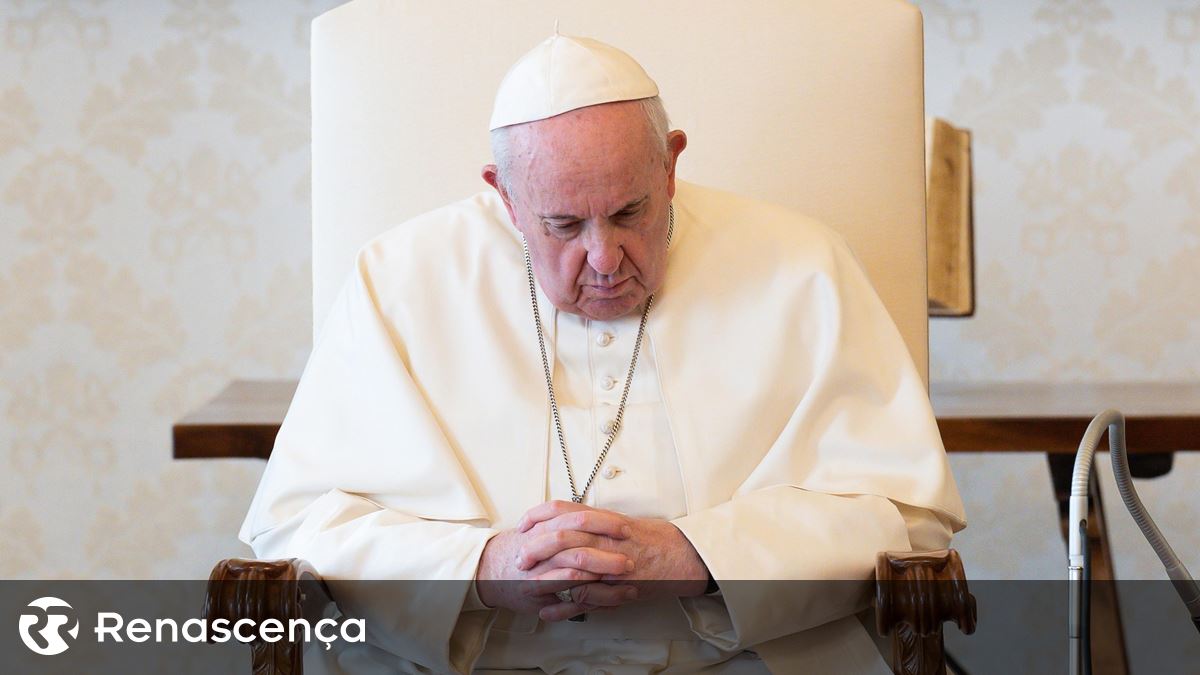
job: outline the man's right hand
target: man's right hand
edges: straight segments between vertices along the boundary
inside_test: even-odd
[[[609,516],[599,511],[592,511],[562,529],[546,526],[535,527],[525,532],[512,529],[503,531],[491,538],[485,546],[476,577],[476,587],[480,600],[489,607],[502,607],[518,613],[541,613],[542,608],[563,603],[553,594],[578,586],[586,586],[586,593],[575,592],[580,598],[575,612],[563,612],[563,608],[543,619],[564,618],[568,615],[625,604],[636,596],[636,589],[629,585],[599,582],[604,575],[622,575],[632,571],[632,559],[611,550],[613,541],[627,537],[629,532],[623,518]],[[529,558],[529,552],[545,549],[549,545],[560,552],[524,571],[520,567],[521,561]]]

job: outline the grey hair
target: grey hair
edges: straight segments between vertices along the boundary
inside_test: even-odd
[[[511,194],[511,168],[514,157],[513,142],[514,128],[526,126],[522,124],[498,128],[490,132],[490,140],[493,157],[496,167],[497,182],[506,194]],[[660,96],[655,96],[636,100],[646,118],[656,151],[665,164],[668,154],[667,137],[671,123]]]

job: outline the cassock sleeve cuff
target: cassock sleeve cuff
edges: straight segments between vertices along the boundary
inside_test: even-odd
[[[469,583],[462,611],[466,612],[475,611],[487,611],[495,608],[490,607],[483,603],[478,594],[478,590],[475,578],[473,578]],[[480,550],[480,556],[476,563],[476,568],[475,575],[476,579],[478,575],[478,567],[482,557],[482,551],[486,548],[487,542],[500,531],[491,529]]]
[[[485,605],[479,597],[476,585],[473,579],[469,584],[463,607],[463,612],[489,610],[491,608]]]
[[[737,647],[738,637],[731,615],[720,591],[719,582],[722,573],[713,569],[713,557],[697,546],[697,540],[690,536],[688,530],[700,524],[694,521],[704,521],[704,516],[686,516],[672,521],[692,544],[709,570],[709,584],[704,595],[693,597],[680,597],[679,602],[692,631],[700,638],[722,650],[732,650]]]

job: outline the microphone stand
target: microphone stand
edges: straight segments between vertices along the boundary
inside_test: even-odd
[[[1200,632],[1200,589],[1143,506],[1135,490],[1129,470],[1125,440],[1125,419],[1120,412],[1110,409],[1102,412],[1093,419],[1081,440],[1074,465],[1069,502],[1068,552],[1069,612],[1068,622],[1069,672],[1073,675],[1091,675],[1089,608],[1090,563],[1087,544],[1087,521],[1088,489],[1094,453],[1103,434],[1107,429],[1114,477],[1124,504],[1165,567],[1167,574],[1190,614],[1194,625]]]

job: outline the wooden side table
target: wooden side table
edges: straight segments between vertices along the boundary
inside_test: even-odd
[[[950,452],[985,452],[1045,451],[1059,509],[1061,531],[1065,542],[1069,520],[1068,499],[1075,455],[1083,435],[1092,418],[1107,407],[1117,409],[1126,416],[1126,438],[1133,475],[1146,477],[1169,472],[1174,451],[1200,449],[1200,383],[939,383],[931,387],[931,398],[946,448]],[[1114,584],[1099,584],[1093,588],[1091,609],[1093,673],[1123,675],[1130,671]],[[1115,576],[1104,513],[1102,493],[1094,471],[1091,476],[1088,534],[1093,580],[1112,581]]]
[[[1096,384],[1074,383],[934,383],[931,398],[947,452],[1041,452],[1074,455],[1083,433],[1093,416],[1108,407],[1119,409],[1127,416],[1127,438],[1131,455],[1158,455],[1179,450],[1200,450],[1200,383],[1118,383]],[[268,459],[277,433],[298,384],[293,380],[235,380],[210,401],[173,425],[173,456],[178,459],[247,457]]]
[[[173,459],[255,458],[269,459],[275,439],[298,385],[296,380],[236,380],[229,384],[210,401],[187,415],[173,425]]]

